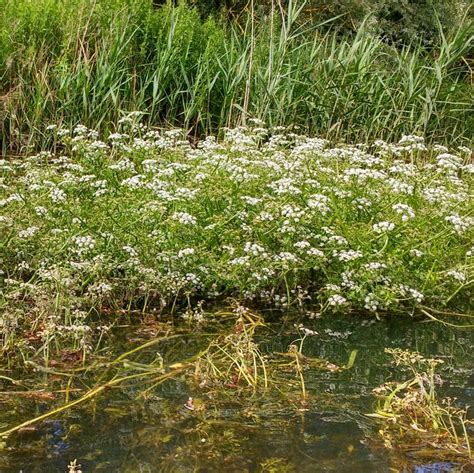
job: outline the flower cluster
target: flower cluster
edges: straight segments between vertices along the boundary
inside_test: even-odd
[[[223,141],[210,136],[194,146],[186,141],[182,130],[155,131],[139,124],[141,114],[136,113],[123,118],[116,132],[100,141],[96,132],[80,125],[71,130],[50,128],[64,144],[63,156],[42,153],[25,159],[0,161],[0,230],[9,244],[0,248],[1,280],[8,305],[28,312],[49,298],[56,300],[61,286],[67,304],[87,312],[91,307],[149,305],[161,308],[191,298],[202,301],[231,296],[284,308],[304,303],[318,306],[320,311],[405,312],[422,304],[437,306],[467,298],[472,282],[473,235],[472,190],[474,176],[467,152],[427,146],[420,137],[406,136],[398,143],[331,147],[328,141],[260,126],[223,130]]]

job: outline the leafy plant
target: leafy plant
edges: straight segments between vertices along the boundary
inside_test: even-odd
[[[468,426],[473,422],[467,419],[467,408],[456,407],[453,399],[446,398],[442,400],[437,399],[436,385],[442,382],[440,376],[436,373],[436,369],[443,361],[439,359],[425,358],[418,353],[397,349],[385,349],[393,358],[395,365],[408,367],[412,374],[412,378],[402,383],[394,382],[385,384],[373,390],[381,400],[377,409],[376,413],[368,415],[385,420],[380,433],[386,446],[393,448],[404,448],[409,445],[420,444],[426,444],[438,450],[444,451],[446,455],[455,454],[472,458],[471,439],[468,433]]]

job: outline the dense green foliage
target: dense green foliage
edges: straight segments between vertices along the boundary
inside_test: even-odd
[[[55,129],[55,146],[63,146],[61,156],[55,157],[47,151],[28,158],[0,162],[3,178],[0,190],[0,260],[2,271],[0,275],[0,335],[6,348],[14,344],[17,336],[44,326],[40,336],[78,340],[88,333],[94,314],[134,309],[140,311],[183,308],[202,301],[212,304],[231,296],[248,303],[283,308],[298,307],[321,312],[364,312],[379,317],[386,313],[436,315],[442,311],[466,311],[472,298],[473,272],[473,235],[472,196],[474,168],[470,161],[470,150],[463,147],[451,152],[443,146],[427,147],[418,136],[406,136],[398,143],[332,147],[324,140],[262,128],[225,130],[225,140],[220,143],[210,137],[193,149],[179,130],[157,131],[142,127],[136,113],[121,119],[120,132],[110,135],[105,143],[97,139],[98,133],[80,125],[75,130]]]
[[[388,42],[407,45],[421,41],[424,45],[435,47],[440,45],[438,31],[440,26],[445,33],[451,33],[459,27],[459,22],[466,13],[472,21],[474,17],[474,9],[469,10],[470,2],[465,0],[333,0],[307,0],[303,9],[302,20],[323,23],[330,20],[329,25],[343,33],[355,33],[367,17],[370,31]],[[277,0],[191,0],[191,4],[196,6],[203,16],[223,11],[226,16],[233,19],[244,17],[252,8],[260,18],[264,18],[274,9],[286,8],[292,2]]]
[[[123,111],[143,110],[149,124],[177,124],[199,135],[225,126],[245,123],[248,116],[261,118],[271,125],[300,125],[306,132],[334,139],[361,140],[380,138],[393,141],[408,133],[419,132],[429,141],[448,142],[471,140],[473,124],[473,97],[468,65],[472,38],[470,22],[458,18],[457,29],[435,25],[436,49],[412,42],[391,44],[370,19],[361,21],[367,10],[361,7],[356,34],[343,25],[347,15],[318,27],[338,10],[326,9],[323,17],[309,16],[304,3],[288,2],[286,10],[275,8],[266,10],[266,15],[250,14],[248,5],[235,21],[228,21],[224,15],[207,16],[183,3],[176,7],[169,3],[157,6],[150,0],[35,0],[0,0],[0,128],[3,151],[23,153],[28,145],[41,146],[45,141],[44,128],[50,122],[71,127],[81,123],[104,132],[111,130]]]

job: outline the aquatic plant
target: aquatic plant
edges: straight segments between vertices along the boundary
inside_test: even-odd
[[[234,330],[230,333],[214,339],[196,361],[195,372],[196,380],[201,388],[209,388],[213,385],[237,390],[243,387],[250,387],[254,392],[261,387],[264,391],[269,385],[267,363],[254,338],[256,328],[264,326],[263,319],[242,306],[238,306],[234,309],[233,314],[236,320]]]
[[[466,146],[455,149],[426,145],[421,137],[409,135],[393,145],[380,140],[370,144],[335,144],[279,128],[266,128],[258,120],[249,128],[223,129],[221,139],[210,136],[192,147],[179,129],[157,130],[141,125],[139,112],[122,117],[118,131],[100,140],[97,132],[80,125],[72,129],[50,126],[51,144],[56,153],[45,151],[27,158],[0,161],[1,299],[0,333],[3,353],[13,350],[27,358],[35,354],[48,358],[49,349],[92,350],[94,337],[107,331],[111,313],[146,314],[166,311],[199,321],[203,316],[202,305],[234,297],[247,304],[271,306],[278,309],[297,307],[301,311],[363,313],[379,318],[388,313],[426,316],[445,320],[451,312],[469,317],[473,278],[472,154]],[[199,303],[201,309],[185,311]]]
[[[120,354],[110,361],[96,360],[75,368],[56,369],[27,360],[26,365],[38,371],[66,380],[65,401],[62,405],[20,423],[0,431],[0,439],[53,417],[57,417],[104,394],[113,387],[136,386],[135,397],[145,399],[152,395],[167,381],[180,377],[187,383],[187,389],[198,389],[209,401],[216,402],[229,396],[249,399],[256,394],[264,397],[267,393],[267,388],[271,388],[285,398],[301,389],[303,401],[307,398],[301,363],[308,364],[309,359],[297,359],[296,364],[301,386],[290,384],[284,374],[287,365],[276,360],[270,362],[274,354],[263,355],[255,338],[255,332],[258,327],[265,327],[262,318],[241,305],[236,305],[232,311],[221,312],[219,316],[232,317],[236,323],[229,329],[220,334],[206,334],[210,339],[204,347],[191,355],[172,362],[165,362],[162,356],[159,352],[150,363],[135,361],[137,357],[151,348],[185,336],[185,334],[167,332]],[[74,384],[86,373],[96,373],[94,379],[95,385],[86,391],[79,389],[79,395],[75,396]],[[202,401],[189,397],[183,407],[199,416],[204,416],[206,406]],[[315,366],[330,365],[324,360],[318,359]],[[16,383],[12,379],[5,377],[9,381]]]
[[[408,367],[413,377],[404,382],[388,382],[373,391],[380,400],[376,413],[368,415],[385,420],[379,432],[383,439],[385,445],[391,448],[412,448],[416,445],[425,447],[429,446],[449,456],[454,454],[472,458],[471,438],[468,433],[469,424],[472,424],[472,420],[468,420],[467,409],[455,405],[455,400],[450,398],[438,399],[436,386],[442,384],[442,378],[436,372],[438,366],[444,362],[440,359],[432,358],[425,358],[418,353],[399,349],[385,349],[393,358],[395,365]]]

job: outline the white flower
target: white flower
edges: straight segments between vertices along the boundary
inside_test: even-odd
[[[295,327],[306,336],[313,336],[318,335],[318,332],[307,328],[300,324],[299,325],[295,324]]]
[[[273,258],[277,261],[288,262],[297,262],[298,260],[298,258],[293,254],[289,252],[281,252]]]
[[[348,244],[348,242],[346,238],[342,236],[338,235],[331,235],[327,240],[328,244],[329,242],[333,242],[341,246],[344,246]]]
[[[74,236],[73,240],[76,246],[76,251],[80,254],[87,252],[91,250],[96,246],[96,242],[94,238],[90,236]]]
[[[424,143],[424,137],[416,135],[403,135],[398,144],[408,145],[413,144],[420,143],[420,144]]]
[[[353,199],[352,203],[358,208],[356,209],[362,210],[366,209],[372,206],[372,202],[368,199],[366,198],[361,197]]]
[[[62,202],[66,200],[66,193],[62,190],[56,187],[50,191],[49,195],[51,199],[54,203],[57,203]]]
[[[419,257],[423,256],[424,253],[421,251],[417,249],[413,249],[411,250],[410,251],[410,255],[414,257]]]
[[[402,215],[402,221],[406,221],[410,219],[415,217],[415,213],[413,209],[408,205],[401,203],[397,203],[392,206],[392,208],[397,214]]]
[[[132,247],[128,245],[124,246],[121,248],[127,253],[128,253],[131,258],[135,258],[138,256],[138,252]]]
[[[470,218],[464,218],[466,219],[461,218],[458,214],[453,214],[445,217],[445,220],[453,225],[454,229],[455,232],[459,235],[463,234],[473,223],[474,219]]]
[[[254,256],[266,256],[267,254],[265,250],[262,246],[255,243],[247,242],[246,242],[244,246],[244,251],[246,254],[250,254]]]
[[[334,250],[333,252],[333,256],[337,258],[340,261],[351,261],[359,258],[363,255],[361,251],[355,250],[340,251]]]
[[[143,186],[143,182],[144,176],[139,174],[123,180],[121,181],[121,185],[129,188],[130,189],[135,189],[139,188]]]
[[[173,214],[172,218],[180,223],[184,225],[195,225],[197,222],[196,218],[189,214],[185,212],[177,212]]]
[[[424,300],[424,295],[420,292],[415,289],[414,289],[402,284],[398,286],[400,294],[405,297],[410,297],[416,300],[416,302],[420,303]]]
[[[446,275],[460,282],[464,283],[467,279],[467,277],[465,273],[460,271],[455,270],[451,270],[447,272]]]
[[[73,133],[76,135],[83,135],[87,134],[88,130],[89,129],[85,126],[81,124],[79,124],[74,128]]]
[[[118,141],[123,140],[129,137],[129,135],[121,133],[111,133],[108,137],[110,141]]]
[[[278,195],[288,194],[291,195],[299,195],[302,191],[294,185],[294,179],[290,178],[284,178],[273,182],[267,185]]]
[[[353,270],[345,270],[341,275],[342,281],[341,286],[350,289],[354,289],[357,287],[356,283],[351,279],[354,275],[355,271]]]
[[[388,179],[388,183],[394,193],[399,193],[408,195],[412,195],[414,192],[414,186],[403,181],[393,178]]]
[[[272,214],[268,212],[264,211],[262,211],[256,218],[257,221],[262,221],[260,222],[269,221],[275,220]]]
[[[103,296],[108,295],[112,292],[112,288],[113,289],[111,285],[105,282],[99,282],[99,283],[93,286],[89,289],[89,292],[94,293],[98,295],[102,295]]]
[[[44,207],[38,206],[39,207],[35,207],[35,212],[38,216],[43,217],[47,215],[48,214],[48,210]]]
[[[393,230],[395,228],[395,224],[391,222],[386,221],[382,221],[372,225],[373,231],[380,234],[382,233],[386,233]]]
[[[246,196],[242,196],[241,199],[246,203],[249,205],[254,206],[263,201],[262,200],[262,199],[254,197]]]
[[[340,295],[337,294],[329,296],[328,301],[327,300],[328,305],[334,307],[341,306],[347,303],[347,299]]]
[[[374,270],[385,269],[387,268],[387,265],[383,263],[377,262],[372,262],[364,265],[365,268],[370,271]]]
[[[299,208],[300,207],[294,207],[290,205],[284,205],[281,211],[282,216],[295,222],[299,222],[301,218],[305,215],[305,211],[304,210]]]
[[[311,245],[308,241],[304,240],[302,241],[296,242],[294,245],[295,248],[302,249],[311,247]]]
[[[315,248],[311,248],[307,250],[307,254],[310,256],[315,256],[320,258],[324,258],[324,253],[320,250]]]
[[[195,252],[194,248],[185,248],[178,251],[178,258],[182,258],[195,254]]]
[[[26,239],[31,237],[35,235],[35,234],[39,229],[39,228],[34,226],[32,227],[28,227],[27,229],[19,231],[19,233],[18,234],[19,238]]]
[[[129,159],[128,158],[124,158],[118,162],[109,166],[109,169],[119,171],[129,171],[134,172],[135,170],[135,166],[133,162]]]
[[[250,266],[249,261],[249,256],[242,256],[233,259],[229,261],[229,264],[233,266]]]
[[[376,297],[373,293],[369,293],[365,298],[364,303],[365,301],[365,303],[364,307],[368,310],[372,312],[376,312],[378,309],[380,304]]]
[[[329,202],[329,198],[326,196],[322,194],[313,194],[315,195],[311,195],[309,199],[308,198],[307,206],[312,209],[316,209],[324,216],[328,214],[331,210],[329,206],[328,207]]]
[[[436,156],[437,166],[443,169],[454,171],[456,171],[462,166],[463,160],[459,157],[448,153],[444,153]]]

